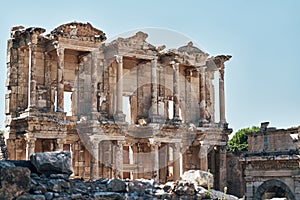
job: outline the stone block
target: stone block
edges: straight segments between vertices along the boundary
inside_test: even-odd
[[[31,155],[30,159],[31,163],[35,166],[38,172],[44,174],[48,176],[51,174],[66,174],[70,175],[73,173],[71,159],[71,153],[68,151],[55,151],[57,152],[52,152],[36,153],[32,155]]]
[[[213,188],[213,183],[214,179],[213,175],[211,173],[199,170],[191,170],[184,172],[184,173],[182,177],[181,176],[182,180],[188,181],[194,183],[199,186],[208,187],[209,184],[211,188],[212,186]]]

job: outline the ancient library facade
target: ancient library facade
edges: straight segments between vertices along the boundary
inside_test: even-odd
[[[183,172],[193,169],[210,170],[214,175],[216,188],[223,188],[226,183],[226,143],[232,130],[228,127],[225,116],[224,75],[225,63],[232,57],[228,55],[210,56],[195,46],[191,42],[177,49],[167,49],[163,46],[156,46],[147,42],[148,35],[140,31],[127,38],[118,38],[105,44],[106,37],[105,33],[95,28],[91,24],[73,22],[59,26],[46,35],[45,29],[36,27],[25,28],[21,26],[11,28],[11,38],[7,42],[6,120],[5,138],[10,160],[27,160],[34,152],[42,152],[64,150],[72,152],[73,176],[88,179],[96,179],[100,177],[114,178],[147,178],[162,182],[179,179]]]

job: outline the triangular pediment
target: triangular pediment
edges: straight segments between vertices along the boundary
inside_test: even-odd
[[[53,30],[50,35],[55,36],[60,36],[70,38],[98,38],[101,42],[106,40],[106,36],[104,32],[95,28],[89,23],[84,23],[74,22],[70,22],[72,23],[68,23],[61,25]]]

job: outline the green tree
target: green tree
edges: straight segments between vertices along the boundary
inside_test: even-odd
[[[238,130],[230,140],[229,140],[227,145],[228,145],[230,151],[233,152],[238,152],[247,151],[248,149],[248,137],[246,133],[251,132],[255,132],[259,131],[260,128],[256,126],[252,126],[251,128],[245,128]]]

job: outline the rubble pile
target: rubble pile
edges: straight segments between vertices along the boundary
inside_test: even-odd
[[[30,161],[0,161],[0,199],[33,200],[63,200],[74,199],[76,200],[85,199],[103,200],[110,199],[138,200],[151,199],[217,199],[236,200],[236,197],[219,192],[212,189],[206,189],[197,183],[186,180],[182,180],[174,182],[169,182],[165,184],[159,184],[152,180],[141,179],[139,180],[126,180],[101,178],[94,181],[85,181],[81,179],[69,177],[72,171],[71,164],[71,156],[69,152],[59,152],[37,153],[32,155]],[[200,174],[193,172],[187,177],[191,178],[192,174]],[[199,178],[195,178],[199,183]],[[206,185],[210,181],[205,181]]]

